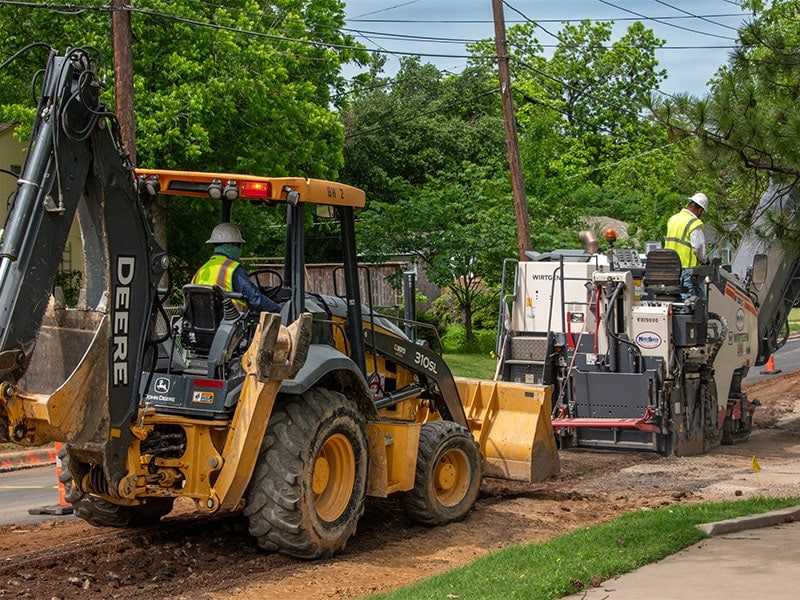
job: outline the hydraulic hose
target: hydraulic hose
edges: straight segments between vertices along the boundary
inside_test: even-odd
[[[727,321],[723,316],[713,312],[708,312],[708,318],[716,320],[722,324],[722,329],[721,333],[711,347],[709,353],[709,364],[713,365],[715,358],[726,338],[729,329]]]

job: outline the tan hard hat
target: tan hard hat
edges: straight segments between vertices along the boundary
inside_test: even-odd
[[[227,222],[225,223],[221,223],[214,228],[210,237],[206,242],[209,244],[222,244],[226,243],[241,244],[245,243],[237,226],[231,223]]]

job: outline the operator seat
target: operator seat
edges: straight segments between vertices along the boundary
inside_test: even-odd
[[[183,346],[190,352],[187,370],[205,372],[206,376],[213,379],[227,379],[235,376],[241,368],[240,358],[247,346],[254,331],[253,322],[249,311],[240,312],[233,303],[233,299],[242,295],[225,293],[219,286],[189,284],[183,287],[184,299],[184,312],[181,324],[181,338]]]
[[[182,289],[184,298],[183,317],[181,325],[181,338],[184,346],[199,355],[208,356],[215,336],[222,322],[226,317],[230,319],[238,318],[238,311],[226,297],[224,291],[218,286],[211,286],[192,284],[186,284]]]
[[[682,284],[682,268],[679,256],[674,249],[654,249],[647,254],[644,277],[644,292],[657,300],[680,301],[684,290]]]

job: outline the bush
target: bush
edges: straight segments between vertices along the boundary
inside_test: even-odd
[[[444,353],[470,353],[487,354],[495,350],[496,340],[496,331],[491,329],[477,329],[473,330],[473,335],[474,341],[471,347],[467,342],[466,330],[464,326],[459,324],[452,324],[448,326],[446,331],[442,338]]]
[[[82,272],[78,270],[71,271],[67,270],[59,270],[56,275],[55,285],[61,287],[64,297],[65,302],[67,306],[73,307],[77,304],[82,283]]]

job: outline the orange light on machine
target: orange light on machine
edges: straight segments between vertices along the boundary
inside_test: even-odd
[[[241,182],[240,191],[240,196],[243,198],[251,198],[268,199],[272,197],[272,186],[270,182],[249,181]]]

